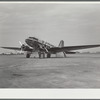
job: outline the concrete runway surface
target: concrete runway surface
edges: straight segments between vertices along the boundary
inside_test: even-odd
[[[55,58],[55,57],[48,59],[41,59],[32,57],[28,59],[24,57],[26,56],[24,55],[0,55],[0,88],[100,88],[100,54],[70,54],[72,55],[67,55],[67,58]]]

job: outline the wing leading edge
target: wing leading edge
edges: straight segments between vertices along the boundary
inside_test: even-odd
[[[50,48],[50,51],[57,52],[66,52],[74,50],[86,49],[91,48],[100,47],[100,45],[82,45],[80,46],[73,46],[61,47],[56,47]]]
[[[21,48],[15,47],[2,47],[0,48],[8,49],[17,50],[21,50]]]
[[[53,47],[49,49],[49,51],[54,52],[68,52],[74,50],[86,49],[91,48],[100,47],[100,45],[82,45],[80,46],[73,46],[59,47]],[[21,50],[21,48],[15,47],[2,47],[0,48],[8,49],[17,50]]]

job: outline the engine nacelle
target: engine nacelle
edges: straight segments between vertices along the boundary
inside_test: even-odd
[[[24,51],[32,51],[32,49],[31,49],[27,46],[23,44],[21,47],[21,50]]]

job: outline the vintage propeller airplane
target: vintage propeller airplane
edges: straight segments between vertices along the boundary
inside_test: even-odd
[[[22,45],[21,46],[20,48],[16,47],[0,47],[6,49],[19,50],[26,51],[26,58],[30,58],[31,54],[34,52],[38,52],[39,58],[42,58],[43,57],[44,59],[46,54],[48,59],[49,58],[51,57],[51,54],[55,54],[61,52],[63,52],[65,58],[66,56],[66,54],[75,53],[77,52],[71,52],[74,50],[85,49],[89,48],[100,47],[100,45],[88,45],[74,46],[64,46],[64,42],[65,41],[61,40],[57,48],[56,46],[55,46],[49,43],[42,40],[37,39],[39,38],[31,37],[27,37],[29,38],[25,39],[25,44],[23,44],[20,42],[18,42]]]

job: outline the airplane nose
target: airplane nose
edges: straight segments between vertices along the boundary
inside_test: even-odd
[[[25,39],[26,44],[28,41],[28,39]]]
[[[27,39],[24,41],[28,44],[30,44],[32,41],[33,40]]]
[[[29,46],[33,47],[33,44],[35,42],[29,39],[26,39],[25,41]]]

